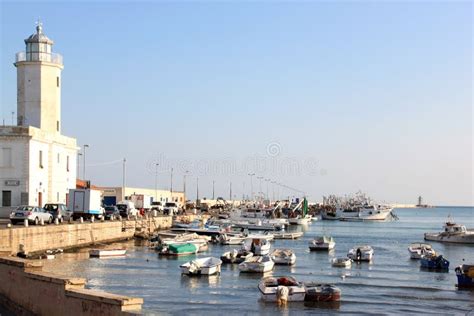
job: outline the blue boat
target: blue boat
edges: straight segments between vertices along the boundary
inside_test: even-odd
[[[455,270],[458,281],[457,285],[459,289],[474,289],[474,265],[470,265],[464,264],[459,266],[458,265]]]
[[[449,261],[445,259],[442,255],[436,255],[434,256],[423,256],[420,261],[420,266],[423,268],[437,270],[448,270],[449,268]]]

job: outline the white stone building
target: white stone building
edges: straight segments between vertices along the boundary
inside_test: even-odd
[[[17,126],[0,126],[0,207],[10,207],[20,205],[37,205],[42,206],[46,203],[52,202],[67,203],[69,189],[76,187],[77,154],[78,150],[76,139],[61,135],[61,72],[63,68],[62,55],[52,53],[53,42],[42,32],[42,24],[37,24],[36,33],[25,40],[26,51],[17,53],[14,65],[17,69]]]

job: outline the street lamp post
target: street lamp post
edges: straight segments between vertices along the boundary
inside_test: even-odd
[[[171,168],[170,184],[171,202],[172,200],[173,202],[173,168]]]
[[[215,180],[213,180],[213,185],[212,189],[213,187],[212,194],[212,198],[214,201],[215,197]]]
[[[259,179],[259,194],[257,194],[261,197],[263,195],[262,192],[262,179],[264,179],[264,177],[260,176],[256,178]]]
[[[80,177],[79,173],[80,175],[80,156],[82,156],[82,153],[79,153],[78,151],[77,156],[77,171],[76,178],[79,178]]]
[[[122,174],[123,172],[122,177],[122,191],[123,199],[125,199],[125,185],[126,181],[125,183],[126,169],[126,160],[127,159],[123,158],[123,167]]]
[[[84,144],[83,147],[83,179],[85,182],[86,178],[86,148],[90,147],[88,146],[90,145]]]
[[[269,183],[270,179],[265,179],[266,185],[266,199],[269,200],[270,200],[269,197]]]
[[[186,177],[189,172],[190,171],[186,170],[183,177],[183,191],[186,198]]]

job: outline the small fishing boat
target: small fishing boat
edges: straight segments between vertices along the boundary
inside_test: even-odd
[[[448,270],[449,268],[449,261],[445,259],[442,255],[437,255],[431,256],[427,255],[422,257],[421,258],[420,263],[420,267],[423,268],[433,270]]]
[[[334,248],[335,246],[335,242],[333,238],[334,237],[326,236],[321,236],[314,239],[309,242],[309,246],[310,250],[330,250]]]
[[[330,284],[326,284],[306,283],[305,285],[306,289],[305,302],[331,302],[340,301],[341,295],[341,290],[334,285]]]
[[[271,257],[272,261],[273,260],[276,265],[291,265],[295,264],[296,260],[296,256],[294,252],[290,249],[277,249],[272,252]]]
[[[213,257],[204,257],[206,258],[201,258],[190,261],[184,264],[180,265],[181,273],[189,275],[212,275],[218,273],[220,274],[222,261],[220,259]]]
[[[304,284],[297,281],[292,277],[287,276],[285,277],[266,277],[261,280],[258,286],[258,288],[261,294],[261,299],[266,302],[275,302],[279,299],[281,294],[279,291],[282,287],[288,288],[288,295],[286,301],[295,302],[301,302],[305,300],[306,292],[306,288]]]
[[[467,230],[466,226],[454,223],[450,217],[444,226],[444,231],[439,233],[424,233],[424,239],[426,240],[444,242],[453,243],[474,244],[474,230]]]
[[[283,232],[279,233],[273,233],[274,239],[297,239],[303,236],[303,232]]]
[[[422,243],[413,243],[408,247],[408,251],[410,254],[410,258],[413,259],[421,259],[422,256],[429,255],[429,256],[436,255],[435,251],[430,244]]]
[[[219,242],[223,245],[238,245],[242,244],[247,237],[243,234],[236,234],[224,233],[219,236]]]
[[[474,265],[470,265],[464,264],[459,266],[455,268],[455,270],[458,281],[457,286],[460,289],[474,289]]]
[[[157,250],[159,250],[159,255],[179,256],[195,254],[198,252],[198,248],[196,245],[189,243],[185,243],[183,244],[163,244],[159,246],[158,246]]]
[[[289,224],[294,225],[306,225],[310,223],[311,221],[311,216],[309,215],[304,216],[298,215],[296,217],[288,218]]]
[[[89,251],[90,258],[91,257],[99,257],[97,258],[109,257],[124,256],[126,253],[126,249],[93,249]]]
[[[360,245],[362,246],[357,246],[349,250],[347,257],[353,260],[354,261],[359,261],[357,262],[364,261],[371,261],[373,257],[374,251],[372,247],[368,245]]]
[[[352,259],[348,258],[333,258],[331,261],[332,266],[335,267],[342,267],[347,268],[345,267],[350,267],[352,263]]]
[[[243,249],[238,250],[234,249],[234,250],[223,253],[220,258],[221,259],[223,263],[235,263],[239,264],[253,256],[253,253],[250,252]]]
[[[261,256],[269,254],[271,245],[270,246],[270,242],[266,239],[261,238],[257,238],[251,237],[253,238],[247,238],[244,243],[242,248],[253,253],[253,254],[257,256]]]
[[[271,259],[269,255],[264,255],[266,256],[254,256],[249,258],[243,262],[238,265],[240,272],[259,273],[263,273],[267,272],[272,271],[274,267],[274,263],[272,259]]]

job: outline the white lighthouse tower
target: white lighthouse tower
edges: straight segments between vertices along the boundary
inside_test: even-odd
[[[63,68],[62,56],[52,53],[53,42],[43,32],[42,24],[38,22],[35,33],[30,36],[25,40],[26,50],[16,54],[15,66],[17,73],[17,126],[0,126],[0,215],[19,205],[33,205],[42,206],[46,203],[67,203],[69,189],[76,188],[77,144],[76,139],[61,135],[61,72]]]
[[[63,68],[62,55],[52,53],[52,47],[54,42],[43,33],[42,23],[38,22],[35,33],[25,39],[26,48],[25,52],[17,52],[15,65],[17,69],[17,117],[19,126],[33,126],[45,131],[60,133],[61,105],[61,72]]]

